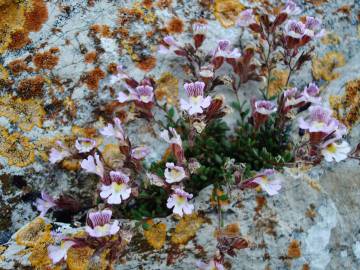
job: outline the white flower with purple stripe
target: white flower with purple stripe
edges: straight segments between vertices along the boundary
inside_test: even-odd
[[[104,168],[102,163],[98,154],[95,153],[94,156],[90,155],[87,159],[82,160],[80,164],[83,169],[87,172],[89,173],[93,173],[98,175],[101,177],[103,177],[104,173]]]
[[[173,163],[166,162],[166,168],[164,173],[165,177],[165,181],[170,184],[182,181],[186,176],[186,174],[184,168],[180,166],[177,166]]]
[[[55,264],[59,262],[64,259],[65,261],[67,257],[67,253],[70,248],[76,244],[76,243],[70,240],[65,240],[67,241],[63,241],[60,245],[49,245],[47,249],[48,251],[49,258],[51,259],[53,264]]]
[[[191,204],[187,201],[193,197],[193,195],[188,193],[183,190],[179,188],[176,188],[173,194],[168,198],[167,203],[167,207],[170,209],[174,208],[173,209],[173,213],[178,215],[182,217],[185,213],[187,215],[192,213],[194,209],[194,205]]]
[[[143,103],[149,103],[153,101],[154,95],[153,87],[148,85],[140,85],[135,88],[127,87],[127,89],[129,93],[127,94],[121,91],[118,95],[118,101],[121,103],[133,101],[135,101]]]
[[[120,140],[121,141],[125,140],[125,132],[122,126],[121,121],[119,118],[114,118],[113,123],[114,121],[114,125],[110,124],[110,123],[106,126],[104,128],[100,129],[100,133],[104,136],[109,137],[114,137]]]
[[[110,172],[111,184],[109,185],[104,185],[104,183],[101,187],[100,197],[107,201],[107,203],[112,204],[121,204],[122,201],[128,199],[130,196],[131,192],[131,188],[128,184],[130,180],[128,176],[122,172],[118,171],[112,171]]]
[[[199,113],[203,113],[203,110],[210,106],[211,101],[211,97],[209,96],[208,95],[205,99],[204,96],[204,92],[205,84],[204,82],[196,81],[198,82],[190,83],[185,83],[184,86],[187,95],[189,99],[187,101],[183,99],[180,100],[181,109],[188,112],[190,116]]]
[[[75,143],[75,147],[78,151],[80,153],[85,153],[89,152],[96,147],[96,141],[92,139],[88,138],[78,138]]]
[[[112,211],[107,209],[104,210],[96,212],[92,212],[88,214],[87,223],[85,230],[91,237],[95,237],[98,238],[112,235],[116,234],[119,230],[120,228],[118,224],[118,220],[115,220],[115,221],[111,223],[111,221]]]

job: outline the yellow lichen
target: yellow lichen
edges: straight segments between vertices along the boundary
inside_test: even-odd
[[[73,247],[68,250],[66,262],[69,270],[87,270],[92,254],[93,256],[94,250],[88,247],[81,247],[73,248]]]
[[[166,236],[166,224],[161,223],[155,224],[154,224],[153,220],[148,220],[147,223],[150,227],[148,229],[144,231],[144,235],[149,245],[156,249],[161,249],[165,242]]]
[[[196,233],[204,222],[205,222],[204,218],[200,217],[197,213],[192,213],[194,214],[184,216],[179,222],[176,226],[175,231],[172,233],[171,238],[171,242],[174,244],[185,244],[192,238],[196,235]]]
[[[268,91],[268,93],[267,93],[269,97],[273,97],[279,94],[281,91],[286,85],[289,72],[288,70],[282,70],[276,69],[271,72],[271,76]]]
[[[5,157],[7,160],[9,166],[25,167],[29,165],[35,161],[34,146],[32,143],[30,143],[28,138],[23,136],[19,133],[9,134],[6,129],[0,127],[0,156]]]
[[[347,82],[345,89],[345,92],[343,96],[330,96],[329,100],[330,104],[334,111],[337,118],[349,128],[350,128],[360,121],[360,79]]]
[[[8,95],[0,98],[0,116],[3,116],[7,118],[12,122],[17,123],[20,128],[25,131],[29,131],[35,126],[42,127],[43,118],[45,115],[45,111],[41,105],[41,101],[37,99],[32,99],[24,100],[20,98],[14,98]]]
[[[296,240],[292,240],[288,248],[288,257],[292,259],[295,259],[301,257],[301,251],[299,242]]]
[[[340,76],[339,72],[335,72],[335,68],[341,67],[345,65],[345,59],[344,55],[339,52],[328,52],[321,58],[314,58],[312,62],[312,72],[315,79],[318,80],[322,79],[328,81],[334,80]]]
[[[125,156],[120,152],[119,145],[113,144],[106,144],[102,152],[102,154],[106,163],[107,164],[111,167],[122,167],[123,163],[125,159]]]
[[[164,98],[165,98],[167,103],[171,105],[177,105],[178,101],[178,80],[174,75],[169,72],[164,72],[161,76],[157,81],[156,83],[157,87],[155,93],[156,99],[160,101]]]
[[[227,28],[235,25],[236,20],[239,14],[245,7],[237,0],[215,0],[214,7],[214,14],[216,18],[221,24],[223,27]]]
[[[37,241],[41,241],[43,239],[48,237],[46,235],[49,231],[50,233],[51,225],[46,223],[44,219],[40,217],[38,217],[26,225],[17,232],[15,236],[15,240],[18,245],[22,245],[28,247],[33,247],[35,246]]]

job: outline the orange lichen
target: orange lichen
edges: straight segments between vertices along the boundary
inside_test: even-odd
[[[99,84],[100,80],[104,79],[106,74],[98,67],[97,67],[93,70],[88,72],[85,76],[84,81],[88,88],[89,89],[95,91],[99,88]]]
[[[104,148],[102,152],[103,157],[107,165],[114,167],[121,167],[126,159],[124,155],[120,152],[119,145],[113,144],[107,144]]]
[[[184,30],[184,26],[183,22],[180,18],[176,17],[173,17],[168,23],[166,28],[168,32],[168,33],[172,34],[177,33],[182,33]]]
[[[94,63],[97,58],[97,52],[95,51],[91,51],[93,52],[87,52],[89,53],[85,54],[84,59],[85,63],[92,64],[90,63]]]
[[[9,67],[10,71],[16,75],[25,71],[30,71],[32,70],[28,67],[26,62],[22,59],[17,59],[13,61],[11,61],[8,65],[8,69]]]
[[[173,105],[177,105],[178,101],[178,80],[174,75],[169,72],[167,72],[162,74],[160,78],[156,81],[156,85],[157,85],[155,93],[156,99],[160,101],[164,98],[165,98],[167,103]]]
[[[42,122],[45,115],[45,111],[41,105],[41,101],[36,99],[24,100],[20,98],[13,98],[8,95],[0,98],[0,115],[8,118],[12,122],[17,123],[20,128],[25,131],[30,131],[35,125],[42,128]]]
[[[287,254],[289,258],[294,259],[301,257],[301,251],[299,242],[296,240],[292,240],[288,248],[288,252]]]
[[[111,27],[107,25],[103,25],[95,24],[93,25],[91,25],[89,29],[93,32],[99,34],[100,34],[101,37],[105,37],[108,38],[112,37],[113,34],[110,28]]]
[[[222,236],[232,237],[236,237],[240,235],[240,228],[238,224],[237,223],[233,223],[225,226],[225,228],[219,229],[221,230],[217,229],[215,230],[214,235],[216,238]]]
[[[235,0],[215,0],[214,7],[214,14],[216,18],[221,24],[223,27],[227,28],[235,25],[236,20],[240,12],[245,8],[239,1]]]
[[[224,200],[217,199],[225,194],[225,192],[219,189],[215,188],[214,188],[211,195],[210,199],[210,203],[212,207],[217,207],[219,203],[221,205],[219,206],[227,205],[231,202],[228,199]]]
[[[161,223],[155,224],[154,224],[153,220],[148,220],[146,223],[148,224],[149,228],[145,230],[144,231],[144,235],[149,245],[156,249],[161,249],[163,246],[165,242],[166,236],[166,224]]]
[[[152,2],[154,1],[150,0],[143,0],[142,5],[143,3],[143,5],[146,9],[150,9],[152,6]]]
[[[117,66],[119,66],[115,63],[110,63],[107,67],[107,72],[113,75],[117,74],[118,70],[117,72]]]
[[[32,0],[32,5],[30,9],[25,12],[24,17],[25,15],[25,20],[24,27],[27,31],[32,32],[38,32],[41,28],[44,22],[45,23],[48,19],[48,12],[46,4],[43,0]]]
[[[158,8],[159,7],[161,9],[169,8],[172,4],[172,0],[158,0],[156,4]]]
[[[200,217],[197,213],[192,213],[194,214],[184,216],[179,222],[176,226],[175,231],[172,233],[171,238],[171,242],[174,244],[185,244],[196,235],[196,233],[204,222],[205,222],[204,218]]]
[[[58,54],[58,49],[56,48],[51,48],[50,50],[42,53],[37,53],[33,58],[33,62],[35,66],[39,69],[46,69],[50,70],[52,69],[58,64],[59,58],[56,54],[57,52]]]
[[[256,196],[256,204],[257,204],[255,209],[256,213],[259,213],[267,203],[266,198],[265,196]]]
[[[156,61],[157,61],[155,57],[151,56],[146,58],[145,58],[141,60],[136,63],[136,66],[140,69],[147,72],[153,69],[156,65]]]
[[[22,80],[20,82],[18,86],[17,91],[18,95],[23,98],[28,99],[35,97],[42,97],[43,95],[43,87],[45,83],[45,81],[43,77],[39,75],[37,75],[37,76]]]
[[[9,44],[8,45],[8,49],[11,50],[17,50],[21,49],[30,43],[31,43],[31,41],[28,36],[29,32],[23,30],[19,30],[11,34],[11,40]]]

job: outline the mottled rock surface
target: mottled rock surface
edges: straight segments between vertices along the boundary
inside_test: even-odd
[[[30,43],[18,50],[5,50],[1,56],[1,98],[10,95],[14,97],[21,96],[19,86],[21,81],[39,75],[44,79],[42,90],[32,92],[30,100],[40,102],[42,110],[37,107],[35,114],[27,112],[26,116],[40,113],[40,123],[35,119],[30,119],[31,129],[23,129],[23,115],[14,120],[2,112],[0,118],[0,139],[5,137],[3,130],[10,134],[18,133],[28,139],[30,146],[21,144],[20,159],[25,159],[26,167],[11,160],[16,154],[9,155],[0,151],[0,208],[0,243],[5,244],[12,234],[37,216],[33,203],[43,189],[54,195],[67,191],[84,202],[89,202],[97,179],[78,170],[70,171],[62,167],[49,165],[46,155],[57,137],[78,135],[85,131],[76,131],[77,127],[86,128],[101,127],[106,119],[106,104],[115,100],[118,87],[110,84],[109,63],[122,64],[137,80],[147,74],[158,80],[165,71],[175,74],[182,86],[185,77],[180,60],[159,55],[156,50],[169,20],[176,15],[184,21],[184,32],[175,35],[186,43],[190,40],[191,21],[202,17],[208,20],[209,28],[208,38],[204,46],[205,50],[211,50],[219,39],[227,38],[237,46],[244,46],[251,41],[250,35],[236,27],[224,28],[216,19],[212,10],[205,4],[212,1],[172,1],[171,8],[161,9],[155,5],[152,9],[146,10],[140,1],[83,1],[63,0],[45,2],[48,12],[48,18],[37,32],[29,32]],[[358,162],[349,160],[335,165],[325,163],[296,178],[284,173],[285,184],[284,191],[278,196],[266,199],[266,204],[256,213],[256,196],[264,196],[253,191],[234,192],[231,204],[224,213],[224,224],[238,223],[242,234],[250,239],[251,248],[239,251],[237,258],[226,258],[231,264],[233,269],[292,269],[296,270],[347,269],[355,270],[360,269],[360,166]],[[327,103],[332,95],[344,95],[346,82],[360,78],[360,30],[359,23],[360,5],[357,0],[309,0],[298,1],[305,14],[320,16],[329,35],[317,44],[315,52],[317,57],[323,57],[327,52],[334,51],[341,53],[345,60],[344,65],[331,71],[339,74],[332,81],[326,81],[323,77],[316,78],[322,89],[322,95]],[[217,215],[209,205],[211,186],[203,190],[195,200],[195,207],[205,212],[212,223],[202,225],[194,240],[181,247],[179,258],[170,266],[165,265],[170,251],[168,244],[158,252],[137,250],[126,256],[126,263],[117,265],[117,269],[194,269],[195,260],[211,257],[216,247],[216,241],[213,236]],[[158,159],[164,152],[166,145],[150,131],[145,121],[138,120],[127,125],[129,136],[138,144],[156,145],[156,150],[148,157],[147,162]],[[22,248],[10,240],[0,258],[0,269],[18,269],[29,264],[27,256],[17,254]],[[48,51],[56,47],[58,60],[52,69],[38,69],[32,59],[36,54]],[[146,13],[141,19],[127,24],[119,25],[119,8],[138,8]],[[310,63],[300,72],[295,74],[291,83],[301,88],[313,81],[312,67]],[[8,66],[11,62],[19,59],[25,59],[27,69],[17,74]],[[257,83],[250,83],[243,86],[241,95],[248,98],[257,94]],[[298,258],[289,258],[288,248],[292,240],[298,241],[301,254]],[[348,139],[353,147],[359,142],[360,128],[358,124],[351,129]],[[156,58],[156,65],[152,68],[139,68],[139,64],[152,57]],[[240,1],[250,7],[261,5],[261,1]],[[91,52],[96,52],[95,60],[87,62],[85,56]],[[161,220],[170,227],[174,227],[175,221],[170,218]],[[100,68],[104,74],[89,77],[96,68]],[[227,118],[230,124],[235,123],[233,115]],[[230,93],[224,89],[223,94],[231,99]],[[128,36],[120,34],[121,30],[128,30]],[[197,249],[198,244],[204,249],[204,254]],[[154,31],[150,38],[146,33]],[[129,37],[138,39],[133,43]],[[183,95],[181,86],[179,93]],[[2,100],[0,106],[5,107]]]

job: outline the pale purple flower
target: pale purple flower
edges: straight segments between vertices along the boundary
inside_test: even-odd
[[[131,151],[131,157],[137,160],[139,160],[143,159],[148,155],[150,154],[150,149],[148,147],[144,146],[138,146],[140,147],[133,148]]]
[[[114,118],[113,123],[114,121],[114,125],[110,124],[110,123],[106,126],[104,128],[100,129],[100,133],[104,136],[109,137],[114,137],[120,140],[120,141],[124,141],[125,139],[125,132],[122,126],[121,121],[119,118]]]
[[[178,215],[182,217],[185,213],[187,215],[192,213],[194,209],[194,205],[191,204],[187,201],[193,197],[193,195],[188,193],[183,190],[179,188],[176,188],[173,194],[168,198],[167,202],[167,206],[169,209],[173,208],[173,213]]]
[[[333,141],[331,142],[325,142],[325,143],[321,145],[321,153],[324,157],[324,158],[327,162],[331,162],[335,160],[337,162],[344,160],[348,157],[348,153],[352,150],[351,149],[350,145],[345,141],[340,142],[342,143],[337,143]]]
[[[49,245],[47,249],[48,251],[49,258],[51,259],[53,264],[55,264],[59,262],[63,259],[66,260],[67,256],[67,253],[70,248],[76,244],[76,243],[70,240],[65,240],[67,241],[63,241],[60,245]]]
[[[164,173],[165,177],[165,181],[170,184],[171,184],[182,181],[185,177],[186,179],[186,174],[184,168],[180,166],[177,166],[173,163],[166,162],[166,168]]]
[[[184,86],[187,95],[189,99],[189,101],[187,101],[183,99],[180,100],[180,103],[181,109],[186,111],[190,114],[188,115],[193,115],[199,113],[203,113],[203,109],[205,109],[210,106],[211,101],[211,97],[209,96],[208,95],[205,99],[204,96],[204,92],[205,84],[204,82],[196,81],[198,82],[190,83],[185,83]]]
[[[234,48],[234,49],[231,48],[231,44],[229,40],[220,40],[218,43],[218,45],[213,54],[213,58],[224,57],[222,58],[231,59],[236,59],[242,56],[238,48]]]
[[[195,35],[206,35],[208,30],[208,25],[203,23],[202,23],[197,22],[192,25],[193,33]]]
[[[294,2],[290,0],[288,0],[285,5],[284,9],[280,12],[285,13],[289,14],[288,15],[288,16],[299,15],[302,11],[300,7]]]
[[[155,174],[151,173],[146,173],[147,177],[148,178],[151,185],[154,185],[160,187],[164,186],[164,180],[162,178]]]
[[[128,199],[130,197],[131,193],[131,188],[128,184],[130,180],[128,176],[122,172],[120,171],[112,171],[110,172],[111,184],[109,185],[104,185],[104,183],[101,187],[100,197],[104,199],[110,204],[119,204],[124,200]]]
[[[296,87],[294,88],[289,89],[285,91],[284,90],[285,106],[286,110],[288,108],[294,107],[298,105],[304,101],[304,97],[303,95],[299,95],[298,89]]]
[[[112,75],[110,78],[110,84],[113,84],[118,83],[118,82],[123,80],[124,79],[130,79],[130,77],[125,73],[124,68],[122,65],[118,65],[117,68],[117,73],[116,75]]]
[[[322,24],[321,20],[310,16],[308,16],[306,17],[305,28],[305,35],[311,38],[320,38],[325,34],[325,30],[321,28],[321,24]]]
[[[254,106],[254,111],[262,115],[269,115],[277,111],[277,109],[276,104],[270,101],[262,100],[257,100],[259,101],[255,101]]]
[[[314,104],[319,104],[321,101],[321,97],[319,97],[320,90],[315,83],[310,83],[308,87],[305,87],[303,93],[304,101],[313,103]]]
[[[310,133],[315,132],[320,132],[324,133],[329,134],[335,131],[339,126],[339,121],[333,118],[331,109],[322,107],[317,105],[309,107],[309,111],[310,115],[309,116],[305,121],[303,117],[299,118],[299,126],[301,129],[308,130]]]
[[[219,262],[216,261],[212,259],[209,263],[205,263],[200,261],[196,262],[196,265],[198,269],[203,270],[225,270],[224,266]]]
[[[88,214],[87,223],[85,230],[91,237],[96,237],[96,238],[108,236],[116,234],[119,230],[120,228],[118,224],[118,220],[115,220],[112,224],[111,221],[112,211],[107,209],[104,210],[96,212],[91,212]]]
[[[210,64],[211,65],[203,66],[201,67],[199,73],[199,75],[203,78],[213,78],[214,76],[214,66]]]
[[[170,127],[169,130],[164,130],[160,133],[160,137],[166,141],[166,142],[170,144],[174,144],[179,146],[182,147],[182,141],[180,136],[176,131],[174,128]]]
[[[82,160],[80,164],[83,169],[87,172],[89,173],[93,173],[98,175],[101,177],[105,176],[104,175],[104,168],[102,163],[100,160],[99,155],[95,153],[94,156],[90,155],[89,155],[87,159]]]
[[[75,147],[78,151],[80,153],[85,153],[89,152],[96,147],[96,141],[92,139],[88,138],[78,138],[75,143]]]
[[[256,22],[255,18],[253,14],[253,10],[251,9],[247,9],[243,11],[239,14],[239,17],[236,24],[241,27],[246,27],[252,24],[256,23]]]
[[[135,88],[136,89],[127,86],[128,94],[121,92],[118,95],[118,101],[121,103],[133,101],[135,101],[143,103],[149,103],[153,101],[154,95],[153,87],[148,85],[140,85]]]
[[[285,35],[291,37],[295,39],[301,39],[304,35],[306,31],[306,29],[305,24],[304,24],[300,21],[293,20],[289,20],[285,26]]]
[[[54,164],[61,161],[65,158],[71,156],[71,154],[69,150],[65,147],[61,141],[56,141],[56,145],[57,144],[61,150],[59,150],[55,148],[51,148],[49,156],[49,159],[50,163]]]
[[[252,182],[257,183],[261,188],[263,190],[271,196],[278,194],[278,193],[281,188],[281,180],[277,175],[275,170],[270,169],[266,169],[261,173],[255,176]]]
[[[43,190],[41,193],[41,198],[37,198],[34,204],[36,207],[39,212],[40,210],[40,216],[43,217],[45,216],[49,209],[56,207],[57,204],[56,203],[55,199],[45,192]]]
[[[175,40],[173,36],[167,35],[169,36],[165,36],[163,40],[166,44],[168,47],[165,46],[161,44],[159,45],[158,52],[162,54],[167,54],[175,51],[180,49],[181,51],[181,45]]]

